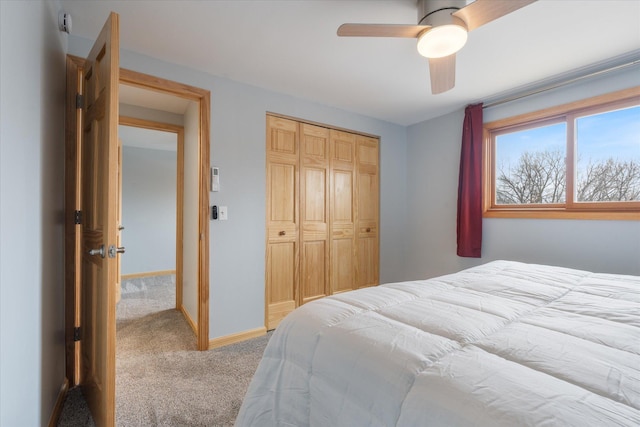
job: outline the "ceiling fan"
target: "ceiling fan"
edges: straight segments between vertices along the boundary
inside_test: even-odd
[[[471,3],[467,4],[467,0],[418,0],[418,25],[388,24],[365,24],[347,23],[340,26],[337,32],[338,36],[371,37],[391,37],[418,38],[417,49],[420,54],[428,58],[429,64],[432,94],[437,94],[448,91],[455,86],[455,68],[456,52],[462,48],[466,42],[468,32],[532,3],[537,0],[476,0]]]

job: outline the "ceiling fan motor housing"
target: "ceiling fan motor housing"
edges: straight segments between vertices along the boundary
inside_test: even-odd
[[[467,5],[467,0],[419,0],[418,5],[418,25],[428,25],[432,27],[435,27],[443,25],[457,25],[463,27],[466,31],[467,29],[466,23],[461,19],[452,15],[453,13]]]

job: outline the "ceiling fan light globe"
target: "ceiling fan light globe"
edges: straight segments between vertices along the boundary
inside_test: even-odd
[[[467,40],[467,30],[462,26],[454,24],[447,24],[434,27],[426,31],[419,36],[417,44],[417,49],[420,55],[429,58],[441,58],[455,53],[461,49],[465,44]]]

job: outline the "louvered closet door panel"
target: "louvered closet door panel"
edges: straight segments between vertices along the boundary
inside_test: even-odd
[[[330,268],[331,292],[335,293],[355,289],[355,213],[354,204],[356,145],[356,135],[336,130],[330,130],[330,213],[331,259]]]
[[[299,269],[298,225],[299,221],[299,181],[298,124],[294,121],[267,116],[267,223],[266,275],[266,321],[268,329],[274,329],[285,316],[296,308],[298,296],[297,288]]]
[[[325,128],[306,124],[300,124],[300,221],[301,225],[300,238],[301,251],[300,256],[300,303],[302,304],[329,294],[329,229],[328,225],[329,217],[329,130]]]
[[[377,139],[358,135],[356,144],[357,194],[356,200],[357,206],[357,245],[356,280],[358,288],[377,285],[379,281],[379,168],[379,143]]]

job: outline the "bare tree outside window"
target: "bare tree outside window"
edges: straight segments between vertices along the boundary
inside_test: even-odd
[[[551,204],[564,203],[566,187],[566,167],[564,153],[555,150],[551,151],[524,152],[517,161],[515,165],[503,164],[498,166],[496,181],[496,200],[498,204]],[[576,191],[576,200],[580,202],[600,202],[633,201],[640,200],[640,161],[609,158],[603,161],[590,161],[585,165],[579,168]]]
[[[626,161],[610,158],[605,161],[597,162],[590,162],[583,168],[579,170],[576,195],[577,201],[586,202],[640,201],[640,162],[631,160]]]
[[[513,167],[503,164],[499,166],[496,182],[496,200],[498,204],[546,204],[561,203],[565,202],[566,178],[566,167],[564,153],[557,151],[541,151],[531,152],[525,151]]]

